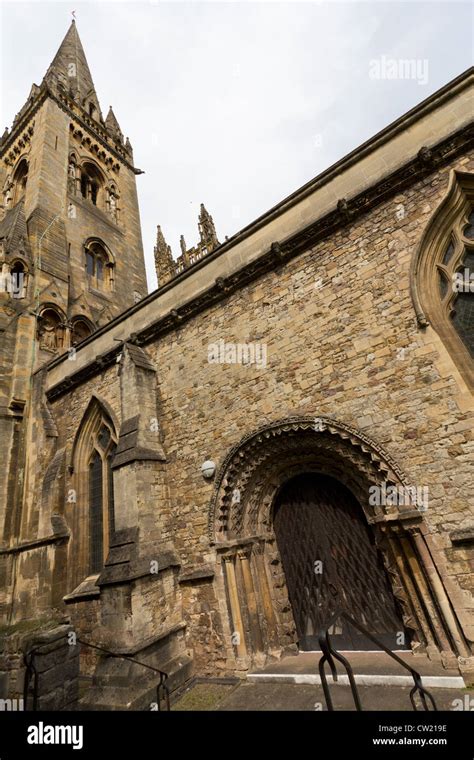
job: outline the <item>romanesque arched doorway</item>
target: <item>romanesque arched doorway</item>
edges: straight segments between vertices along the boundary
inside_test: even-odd
[[[381,555],[360,505],[348,488],[334,478],[318,473],[305,473],[292,478],[283,485],[275,499],[273,521],[277,544],[283,567],[300,650],[309,651],[319,649],[318,634],[328,620],[339,610],[344,611],[392,649],[406,646],[407,638],[402,620]],[[340,649],[366,650],[374,645],[343,619],[332,630],[332,642]]]
[[[286,485],[291,479],[311,473],[331,478],[355,500],[359,510],[358,527],[375,559],[356,573],[357,561],[350,557],[344,545],[333,548],[341,562],[353,565],[350,573],[344,565],[345,583],[338,582],[340,595],[350,587],[360,585],[358,599],[365,593],[366,609],[352,600],[350,613],[357,611],[362,624],[369,622],[382,637],[387,633],[389,645],[399,649],[405,644],[417,652],[427,652],[431,658],[453,664],[455,656],[467,657],[468,649],[444,589],[427,540],[429,529],[424,519],[423,505],[418,504],[406,475],[386,450],[366,434],[347,424],[328,417],[294,417],[266,425],[241,439],[229,452],[218,470],[209,509],[209,542],[215,553],[215,591],[223,622],[223,635],[229,667],[241,671],[286,653],[295,652],[300,638],[291,601],[291,592],[274,517],[278,514],[278,500]],[[400,503],[370,498],[374,490],[380,494],[394,490],[407,496]],[[374,606],[378,593],[389,608],[384,618],[381,598],[377,611],[369,616],[369,605]],[[330,533],[341,532],[340,521],[333,519],[337,509],[328,520]],[[381,581],[371,585],[375,565],[379,568]],[[311,547],[309,560],[317,561]],[[368,647],[359,642],[357,648]],[[397,639],[394,634],[406,634]]]

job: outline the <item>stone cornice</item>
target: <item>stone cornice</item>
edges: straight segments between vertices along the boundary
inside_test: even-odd
[[[429,149],[422,147],[415,158],[402,165],[398,169],[350,199],[340,199],[333,210],[311,224],[282,241],[275,243],[261,256],[224,278],[219,277],[207,290],[130,336],[130,342],[141,346],[176,328],[202,311],[217,303],[242,287],[265,274],[280,267],[285,263],[354,221],[359,217],[415,183],[420,181],[474,145],[474,125],[470,124]],[[114,347],[54,386],[46,394],[51,401],[66,392],[72,387],[86,380],[113,363],[124,344],[118,343]],[[183,279],[204,266],[216,257],[223,255],[230,245],[224,244],[161,288],[96,332],[83,344],[86,345],[136,311],[143,308]],[[50,363],[49,367],[53,367],[63,361],[63,357],[59,357]]]

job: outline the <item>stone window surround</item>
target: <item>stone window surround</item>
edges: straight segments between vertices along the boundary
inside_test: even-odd
[[[118,438],[114,421],[102,403],[93,395],[83,416],[75,437],[69,470],[71,477],[71,486],[76,494],[76,501],[71,504],[67,521],[71,529],[71,538],[68,549],[70,553],[68,588],[76,588],[90,576],[89,563],[89,463],[94,452],[102,453],[102,447],[97,444],[97,437],[104,424],[110,430],[110,440],[103,457],[104,465],[103,490],[103,510],[104,562],[107,556],[109,541],[109,480],[106,463],[110,447],[117,444]]]
[[[449,274],[457,270],[462,262],[465,250],[474,250],[473,241],[464,238],[462,232],[474,207],[474,174],[451,170],[448,187],[445,197],[437,207],[426,228],[412,263],[411,276],[411,292],[418,323],[423,328],[430,326],[437,332],[444,344],[470,390],[474,390],[474,363],[467,348],[450,319],[455,293],[441,298],[439,290],[439,273],[441,269]],[[442,264],[443,257],[450,242],[454,244],[454,252],[448,268]]]

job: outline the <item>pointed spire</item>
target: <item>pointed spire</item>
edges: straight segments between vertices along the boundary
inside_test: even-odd
[[[198,224],[202,248],[208,253],[209,253],[221,244],[218,240],[214,223],[212,217],[206,209],[202,202],[200,205],[200,212]]]
[[[156,245],[154,249],[155,265],[158,282],[158,286],[160,287],[174,277],[176,273],[176,265],[173,259],[171,247],[167,244],[161,229],[160,224],[157,227],[157,234]]]
[[[133,151],[131,143],[128,136],[127,138],[126,136],[125,145],[125,150],[128,152],[132,159],[133,159]]]
[[[110,106],[107,116],[105,120],[105,125],[109,132],[117,139],[123,144],[123,135],[122,131],[113,111],[112,106]]]
[[[75,98],[88,112],[96,120],[102,119],[99,103],[82,44],[74,20],[73,20],[52,62],[47,71],[43,81],[47,83],[50,87],[63,89]]]

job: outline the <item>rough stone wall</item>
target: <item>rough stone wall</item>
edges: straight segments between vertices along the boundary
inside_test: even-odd
[[[232,445],[263,424],[297,414],[329,415],[357,427],[383,445],[417,486],[429,486],[429,508],[425,518],[431,534],[430,546],[467,636],[474,639],[474,612],[471,593],[474,583],[472,550],[452,546],[448,533],[472,520],[471,476],[473,424],[472,403],[454,365],[431,327],[423,332],[417,326],[409,290],[409,266],[428,220],[446,192],[449,172],[446,168],[387,202],[280,269],[236,293],[147,349],[158,369],[163,439],[169,462],[167,467],[173,508],[169,526],[185,566],[212,560],[206,543],[207,509],[213,486],[201,477],[200,464],[209,457],[219,464]],[[267,367],[207,363],[208,344],[221,339],[238,343],[257,342],[267,344]],[[458,160],[456,168],[472,171],[472,161]]]
[[[72,632],[72,627],[63,625],[41,632],[17,630],[4,635],[0,630],[0,699],[15,701],[7,705],[7,709],[32,709],[33,701],[33,679],[31,679],[27,706],[24,702],[24,683],[26,667],[23,656],[35,649],[36,653],[33,662],[38,674],[38,693],[37,710],[57,710],[72,709],[78,699],[79,669],[79,646],[70,644],[68,637]],[[48,623],[44,622],[46,628]]]
[[[446,193],[449,169],[472,170],[474,164],[464,157],[345,226],[327,240],[203,312],[144,349],[158,371],[157,404],[160,434],[167,460],[164,466],[170,499],[160,501],[155,520],[161,527],[161,539],[176,547],[185,573],[216,560],[208,541],[208,508],[213,486],[201,476],[200,465],[210,457],[219,465],[239,439],[266,423],[296,415],[327,415],[357,428],[381,444],[406,473],[411,484],[429,487],[429,509],[423,517],[430,533],[427,539],[447,592],[468,637],[474,640],[474,614],[471,591],[474,585],[472,550],[451,545],[450,532],[468,525],[472,516],[468,464],[472,459],[472,402],[455,366],[433,329],[422,330],[417,326],[409,288],[410,265],[428,220]],[[223,667],[221,636],[219,614],[209,617],[216,589],[206,580],[183,588],[183,614],[188,625],[187,644],[197,652],[201,667]],[[59,430],[58,446],[65,446],[67,462],[77,428],[93,392],[108,402],[120,420],[120,392],[116,365],[55,400],[50,407]],[[208,345],[219,341],[266,344],[267,366],[208,363]],[[155,471],[156,493],[163,492],[162,470]]]

